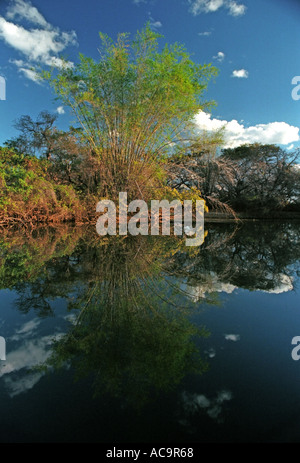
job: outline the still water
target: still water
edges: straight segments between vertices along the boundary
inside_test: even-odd
[[[200,248],[187,248],[184,241],[174,237],[136,237],[101,239],[93,229],[75,228],[42,229],[34,232],[2,233],[0,240],[0,335],[6,341],[6,360],[0,360],[0,442],[101,442],[105,443],[160,442],[177,444],[183,442],[300,442],[300,362],[292,359],[292,339],[300,334],[300,235],[298,222],[249,222],[237,226],[223,223],[207,224],[205,242]]]

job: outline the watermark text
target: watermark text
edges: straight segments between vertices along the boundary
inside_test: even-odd
[[[6,342],[4,337],[0,336],[0,360],[4,360],[5,362],[6,358]]]
[[[0,100],[6,100],[6,82],[4,78],[5,77],[0,76]]]
[[[96,211],[103,214],[98,218],[96,226],[97,233],[102,236],[111,235],[127,235],[128,233],[134,236],[141,235],[169,235],[173,234],[179,236],[185,235],[192,238],[186,238],[186,246],[200,246],[204,241],[204,214],[205,204],[204,200],[196,200],[194,208],[192,200],[184,200],[183,204],[178,199],[171,202],[167,200],[151,200],[151,206],[149,212],[147,203],[143,200],[135,200],[127,204],[127,193],[122,191],[119,195],[118,209],[112,200],[103,200],[99,202],[96,207]],[[171,233],[171,226],[173,226],[173,230]],[[117,216],[117,208],[118,210],[118,219]]]

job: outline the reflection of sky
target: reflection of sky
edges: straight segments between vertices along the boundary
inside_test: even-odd
[[[197,302],[205,297],[206,294],[217,292],[219,293],[224,292],[222,293],[232,294],[235,289],[238,289],[238,287],[229,283],[222,282],[215,273],[211,272],[211,273],[207,275],[207,282],[192,286],[190,285],[185,285],[184,289],[187,293],[193,302]],[[276,276],[277,285],[273,288],[268,290],[262,290],[258,288],[257,291],[261,291],[273,294],[280,294],[286,292],[292,291],[294,288],[293,282],[293,278],[287,275],[281,273]],[[274,277],[270,276],[270,280],[274,282]]]
[[[227,340],[231,341],[236,342],[240,340],[240,335],[238,334],[225,334],[224,336],[226,340]]]
[[[227,390],[222,390],[217,393],[215,397],[209,398],[203,394],[189,393],[185,391],[182,393],[181,400],[182,405],[185,417],[185,419],[181,420],[181,424],[185,425],[189,424],[188,418],[199,413],[203,411],[211,418],[218,421],[222,421],[222,416],[223,409],[225,402],[232,400],[233,396],[231,392]]]
[[[2,381],[9,396],[13,397],[19,394],[27,391],[33,388],[43,376],[43,372],[34,370],[34,367],[45,362],[50,354],[53,341],[61,336],[61,330],[56,326],[54,330],[54,334],[45,333],[46,326],[49,333],[53,332],[53,328],[48,327],[49,319],[31,318],[26,317],[26,321],[21,324],[15,323],[12,330],[10,330],[10,335],[6,337],[7,352],[6,353],[6,361],[1,362],[0,367],[0,381]],[[58,317],[58,320],[66,319],[68,321],[67,317]],[[2,323],[5,328],[5,321],[3,318]]]
[[[237,287],[229,283],[225,283],[219,280],[218,276],[212,272],[207,275],[207,282],[192,286],[187,284],[184,289],[188,294],[191,299],[195,302],[199,301],[200,299],[205,298],[205,294],[207,293],[220,292],[224,292],[230,295]]]
[[[264,290],[264,292],[266,292],[276,294],[280,294],[285,292],[292,291],[294,288],[293,282],[293,278],[287,275],[281,273],[281,274],[278,275],[278,280],[279,282],[275,288],[268,290]]]

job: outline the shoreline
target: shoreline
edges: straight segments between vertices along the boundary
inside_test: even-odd
[[[300,212],[277,211],[259,212],[249,211],[247,212],[236,212],[236,218],[229,213],[217,212],[206,212],[204,216],[205,221],[210,222],[236,222],[237,220],[246,221],[258,221],[289,220],[293,220],[300,221]]]

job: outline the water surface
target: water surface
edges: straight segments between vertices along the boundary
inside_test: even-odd
[[[300,247],[299,222],[248,222],[236,228],[233,224],[206,224],[207,235],[201,248],[189,248],[177,237],[116,237],[101,239],[93,229],[72,228],[42,229],[34,232],[2,233],[0,240],[0,335],[6,339],[6,361],[0,360],[0,442],[101,442],[105,443],[152,442],[300,442],[300,362],[292,359],[292,338],[300,335],[299,273]]]

